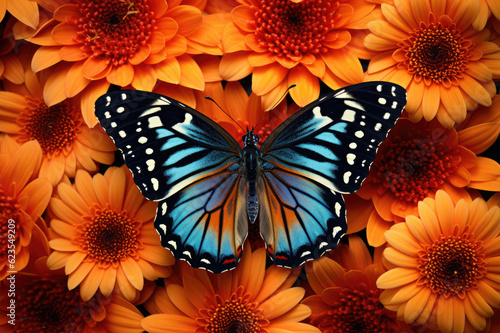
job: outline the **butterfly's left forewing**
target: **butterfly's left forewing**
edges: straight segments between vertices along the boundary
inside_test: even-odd
[[[377,148],[400,116],[406,103],[406,91],[398,85],[384,82],[370,82],[347,87],[335,92],[300,110],[277,128],[261,146],[262,172],[258,184],[259,200],[261,204],[260,219],[260,227],[261,233],[268,246],[268,253],[278,265],[295,267],[311,259],[318,258],[327,250],[334,248],[347,229],[345,218],[345,206],[341,193],[351,193],[357,190],[368,174],[370,166],[375,159]]]
[[[131,90],[121,90],[104,95],[96,101],[96,114],[101,124],[121,151],[127,165],[132,172],[135,182],[145,197],[151,200],[159,201],[155,224],[163,246],[171,250],[177,258],[184,259],[194,266],[218,272],[235,267],[240,256],[242,244],[247,234],[246,206],[240,146],[225,130],[202,114],[176,101],[154,93]]]

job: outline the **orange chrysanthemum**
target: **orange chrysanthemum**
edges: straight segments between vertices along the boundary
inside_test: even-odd
[[[26,267],[30,258],[30,252],[38,251],[39,240],[45,238],[44,231],[46,227],[41,217],[47,206],[52,192],[52,187],[47,179],[35,177],[42,160],[42,149],[36,141],[27,142],[21,146],[4,134],[0,138],[0,228],[2,237],[0,237],[0,281],[12,272],[20,271]]]
[[[151,91],[158,79],[159,80],[201,90],[204,86],[203,74],[191,56],[187,55],[188,43],[185,37],[197,30],[202,22],[201,12],[199,8],[189,5],[181,5],[179,1],[173,4],[158,0],[127,1],[123,0],[93,1],[72,0],[60,5],[48,0],[38,0],[39,4],[53,12],[53,18],[39,29],[29,41],[41,46],[33,57],[33,68],[36,72],[51,67],[49,85],[44,88],[45,101],[50,106],[60,103],[62,99],[72,97],[82,92],[82,102],[81,107],[85,121],[91,127],[98,123],[93,111],[94,100],[107,91],[108,87],[112,84],[124,87],[130,85],[137,89]]]
[[[500,233],[500,207],[496,206],[490,208],[482,198],[478,198],[470,203],[464,199],[455,204],[445,191],[438,191],[434,200],[428,198],[418,204],[418,216],[408,216],[405,223],[396,224],[384,234],[389,245],[384,252],[384,257],[389,263],[389,271],[380,276],[376,283],[378,287],[385,290],[379,298],[389,310],[398,311],[398,317],[408,323],[416,322],[444,332],[471,332],[483,330],[486,326],[486,319],[493,315],[492,307],[500,308],[500,287],[498,281],[498,272]]]
[[[275,266],[265,269],[266,255],[264,247],[253,251],[247,241],[241,261],[235,270],[217,274],[195,269],[182,262],[178,262],[177,270],[179,277],[165,280],[166,287],[159,287],[145,305],[151,315],[142,320],[142,327],[149,332],[162,332],[175,328],[176,332],[190,333],[195,332],[223,333],[228,332],[268,333],[289,332],[319,332],[319,330],[310,325],[298,322],[310,316],[310,309],[305,305],[299,304],[305,292],[303,288],[297,287],[291,288],[300,270],[292,270]]]
[[[363,241],[357,236],[349,236],[349,245],[343,244],[333,252],[335,261],[328,257],[324,257],[306,264],[307,279],[315,294],[306,298],[302,303],[308,305],[312,311],[310,322],[324,333],[365,332],[397,332],[403,330],[396,317],[396,313],[384,308],[379,299],[382,290],[376,287],[376,279],[385,271],[379,262],[374,264],[370,254]]]
[[[42,148],[43,156],[39,177],[47,177],[53,186],[57,185],[64,175],[73,178],[77,169],[84,169],[90,172],[98,171],[98,163],[111,164],[114,160],[116,147],[100,126],[90,129],[84,122],[81,114],[79,98],[66,99],[55,105],[49,107],[44,101],[42,91],[47,85],[46,77],[34,74],[29,68],[30,58],[24,54],[20,62],[24,64],[23,77],[25,77],[24,84],[20,85],[9,81],[4,81],[5,91],[0,91],[0,131],[8,134],[20,143],[36,140]],[[22,51],[31,54],[29,50],[23,47]]]
[[[297,86],[289,91],[291,96],[298,105],[303,106],[317,99],[320,93],[319,79],[334,89],[361,81],[363,71],[358,58],[368,59],[372,56],[361,44],[367,32],[367,22],[380,17],[379,7],[373,3],[362,1],[319,1],[311,0],[297,1],[241,0],[242,5],[232,9],[232,21],[225,28],[222,35],[222,43],[225,53],[221,59],[220,72],[223,79],[231,81],[238,80],[252,73],[252,91],[262,97],[263,109],[268,110],[277,103],[291,85]]]
[[[64,267],[68,278],[68,288],[72,290],[79,285],[82,299],[86,301],[93,297],[98,289],[105,296],[109,296],[114,289],[128,300],[135,299],[137,291],[143,289],[144,279],[155,280],[161,277],[167,277],[170,273],[170,267],[174,262],[172,255],[160,245],[160,240],[154,228],[153,224],[157,203],[145,200],[134,183],[128,168],[111,167],[103,174],[97,174],[92,178],[87,172],[78,170],[73,187],[65,183],[59,184],[57,188],[58,197],[53,197],[49,205],[52,218],[50,222],[50,247],[55,250],[48,258],[49,269],[58,269]]]
[[[478,105],[489,106],[496,91],[493,79],[500,79],[500,47],[488,41],[491,35],[488,29],[477,31],[473,28],[472,23],[478,13],[480,5],[478,0],[450,0],[435,2],[427,0],[419,1],[395,0],[395,5],[382,4],[382,12],[385,19],[371,22],[367,25],[372,33],[366,37],[364,46],[379,53],[371,60],[364,80],[371,81],[378,80],[395,82],[406,88],[408,95],[406,110],[414,123],[422,119],[429,121],[436,117],[442,125],[449,128],[465,119],[468,111],[476,109]]]
[[[494,107],[478,111],[491,111],[491,113],[483,112],[475,114],[464,128],[457,130],[453,129],[445,129],[435,122],[427,123],[423,121],[414,124],[407,119],[401,119],[381,145],[368,176],[359,190],[347,200],[348,212],[356,207],[355,212],[347,220],[358,226],[355,231],[366,226],[368,242],[373,246],[379,246],[385,242],[383,234],[395,222],[402,222],[406,216],[417,214],[417,208],[420,201],[427,197],[432,198],[440,188],[449,193],[455,203],[467,194],[465,188],[471,188],[492,191],[500,191],[500,164],[489,158],[477,156],[494,143],[500,131],[500,123],[495,114],[500,114],[500,96],[495,98]],[[363,223],[357,220],[363,218]],[[362,204],[359,198],[363,199]]]

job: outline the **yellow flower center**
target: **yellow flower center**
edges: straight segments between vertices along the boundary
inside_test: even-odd
[[[436,24],[427,24],[421,23],[421,28],[410,34],[410,37],[400,43],[406,54],[407,60],[403,63],[407,66],[409,74],[414,75],[418,78],[423,77],[428,85],[432,82],[438,83],[442,83],[448,86],[452,83],[457,84],[457,78],[460,78],[471,55],[469,49],[473,44],[469,41],[463,39],[455,24],[450,24],[447,28],[440,23]]]
[[[259,8],[254,8],[255,12],[255,19],[254,23],[256,35],[260,45],[279,57],[287,57],[292,59],[299,58],[304,54],[308,53],[317,54],[321,52],[327,52],[328,50],[322,43],[325,41],[327,33],[333,29],[335,20],[339,16],[334,13],[339,6],[337,1],[309,0],[305,0],[299,3],[295,3],[289,0],[276,0],[272,1],[266,0],[261,0]]]
[[[257,303],[250,303],[250,293],[240,297],[241,292],[231,294],[230,299],[224,300],[218,295],[215,296],[215,301],[211,308],[202,312],[207,312],[201,316],[206,318],[202,321],[205,323],[204,332],[217,333],[257,333],[261,332],[261,327],[267,325],[268,321],[262,318],[261,310],[257,309]]]
[[[18,119],[18,123],[21,127],[19,141],[24,142],[32,140],[38,140],[44,154],[49,157],[57,155],[62,151],[69,151],[80,129],[81,122],[76,110],[68,101],[64,101],[49,108],[42,100],[27,97],[27,104],[25,109]]]
[[[465,293],[476,286],[477,280],[481,278],[485,271],[483,258],[484,258],[482,243],[469,239],[467,231],[461,236],[442,236],[431,245],[424,250],[420,251],[419,266],[421,277],[417,283],[424,284],[428,287],[435,293],[443,295],[446,297],[458,295],[461,298],[465,297]]]
[[[385,309],[379,299],[381,291],[377,289],[366,291],[344,288],[335,288],[339,290],[338,296],[334,299],[329,300],[329,309],[321,314],[312,321],[312,324],[320,329],[324,333],[332,333],[336,332],[340,333],[375,332],[389,332],[398,330],[398,325],[395,313]]]
[[[84,217],[81,246],[90,256],[89,260],[97,261],[102,265],[106,267],[112,263],[128,257],[138,258],[137,250],[141,246],[138,240],[140,223],[128,217],[126,212],[119,213],[113,210],[107,209],[95,210],[93,216],[88,216]]]
[[[136,53],[140,46],[146,45],[150,38],[152,33],[157,29],[153,11],[147,1],[143,0],[109,0],[105,1],[79,1],[77,5],[82,16],[73,22],[78,28],[78,35],[77,40],[82,46],[82,50],[87,57],[92,57],[109,59],[115,67],[127,63]]]
[[[459,150],[455,147],[451,147],[444,143],[441,138],[434,138],[430,131],[411,131],[406,139],[398,137],[388,140],[382,145],[390,145],[376,159],[373,166],[375,173],[374,182],[380,184],[391,191],[398,200],[415,203],[425,198],[428,194],[438,190],[449,176],[456,171],[461,160]]]
[[[95,311],[100,307],[104,307],[101,303],[102,297],[95,297],[87,302],[82,302],[79,292],[77,288],[71,291],[67,290],[66,281],[53,278],[40,278],[22,288],[16,288],[16,327],[15,332],[79,332],[84,330],[88,324],[93,321],[90,311]]]

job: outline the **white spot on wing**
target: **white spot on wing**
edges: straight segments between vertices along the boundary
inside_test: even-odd
[[[347,161],[349,165],[354,165],[354,161],[356,157],[356,155],[352,153],[348,153],[346,156]]]
[[[387,101],[385,98],[381,97],[378,99],[378,103],[382,105],[384,105],[388,102]]]
[[[177,245],[175,241],[174,240],[170,240],[169,242],[168,240],[168,244],[169,244],[175,249],[173,250],[177,250]]]
[[[339,202],[336,202],[335,205],[335,212],[338,217],[342,216],[341,215],[341,212],[342,206]]]
[[[126,136],[126,132],[122,130],[120,130],[118,134],[123,138],[127,137]]]
[[[359,109],[365,111],[365,110],[361,104],[353,100],[345,100],[344,102],[347,106]]]
[[[146,154],[150,155],[153,154],[154,150],[152,148],[148,148],[145,150]]]
[[[163,124],[161,120],[158,116],[154,116],[148,119],[149,124],[149,128],[154,128],[163,126]]]
[[[382,128],[382,124],[381,123],[377,123],[374,128],[376,130],[374,131],[378,131]]]
[[[153,171],[155,167],[155,161],[154,159],[150,159],[146,161],[146,163],[148,167],[148,171]]]
[[[333,228],[333,232],[332,233],[333,237],[337,237],[335,236],[339,233],[338,232],[342,231],[342,228],[338,226],[337,226]]]
[[[124,93],[122,93],[121,96],[122,100],[126,100],[127,99],[127,95]]]
[[[150,108],[145,111],[140,115],[138,116],[140,117],[144,117],[155,113],[159,111],[161,111],[161,107],[153,107],[151,108]]]
[[[125,110],[126,109],[122,106],[121,106],[117,108],[116,112],[119,113],[123,113]]]
[[[140,143],[143,144],[147,142],[148,140],[146,137],[142,136],[138,139],[139,144]]]
[[[387,119],[385,120],[389,119],[391,114],[388,112],[386,112],[383,117],[383,119]]]
[[[183,254],[187,256],[191,259],[192,259],[191,253],[188,251],[184,251]]]
[[[354,149],[358,148],[357,147],[357,144],[355,142],[351,142],[349,145],[349,148]]]
[[[212,263],[210,261],[204,258],[203,258],[199,261],[204,263],[209,265]]]
[[[349,182],[350,176],[353,174],[349,171],[348,171],[344,173],[343,178],[345,184],[348,184]]]
[[[111,115],[109,111],[106,111],[104,114],[105,118],[109,119],[110,117],[111,119]]]
[[[320,249],[328,245],[328,243],[326,242],[322,242],[321,244],[320,242],[319,249]]]
[[[165,202],[163,202],[161,207],[162,209],[162,215],[165,215],[167,210],[167,203]]]
[[[151,183],[153,184],[153,188],[156,192],[159,188],[159,183],[157,179],[155,178],[151,178]]]
[[[110,123],[111,127],[116,128],[117,127],[117,123],[116,122],[112,122]]]
[[[159,224],[158,227],[162,229],[160,230],[162,230],[165,235],[167,231],[167,226],[164,224]]]
[[[359,138],[362,138],[364,136],[364,132],[360,130],[359,130],[355,132],[355,136]]]
[[[305,256],[309,255],[312,253],[309,251],[305,251],[301,254],[301,258]]]
[[[356,113],[355,111],[347,109],[348,110],[345,110],[341,118],[341,120],[342,120],[350,122],[354,122]]]
[[[111,97],[110,96],[106,96],[106,102],[107,102],[105,106],[106,106],[106,107],[110,105],[111,99]]]

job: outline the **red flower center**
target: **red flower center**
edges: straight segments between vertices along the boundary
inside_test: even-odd
[[[137,250],[140,246],[138,239],[140,231],[139,230],[140,223],[135,221],[127,216],[126,212],[117,213],[115,210],[103,209],[101,210],[95,210],[93,216],[88,216],[84,217],[83,229],[81,243],[82,248],[89,254],[91,260],[98,261],[103,265],[107,267],[112,263],[124,258],[129,257],[138,258]]]
[[[339,7],[339,3],[335,1],[312,0],[305,0],[299,3],[295,3],[289,0],[276,0],[272,1],[266,0],[261,0],[259,8],[253,8],[255,11],[255,33],[260,45],[276,55],[280,57],[287,57],[293,60],[300,59],[303,55],[308,53],[317,54],[321,52],[326,52],[329,50],[321,44],[326,40],[327,33],[333,29],[336,16],[335,11]]]
[[[423,77],[429,85],[431,81],[438,83],[445,83],[448,87],[451,83],[458,84],[456,79],[460,77],[465,68],[470,56],[469,48],[473,45],[471,42],[462,38],[460,33],[456,28],[455,24],[445,27],[441,23],[435,24],[427,24],[422,23],[420,29],[415,31],[405,40],[400,43],[400,47],[405,51],[407,60],[403,63],[407,66],[410,75],[414,75],[418,78]]]
[[[354,333],[363,332],[394,332],[398,331],[398,326],[395,313],[385,309],[381,303],[379,297],[381,290],[376,289],[365,292],[359,290],[344,288],[337,288],[341,289],[337,298],[333,300],[328,311],[323,312],[311,322],[324,333],[345,333],[350,332]]]
[[[156,29],[156,21],[154,18],[154,14],[147,1],[143,0],[108,0],[106,1],[79,1],[77,5],[81,13],[81,16],[76,23],[78,27],[78,42],[83,44],[82,51],[89,57],[105,58],[110,60],[115,67],[126,63],[133,57],[141,45],[146,45],[151,35]]]
[[[32,140],[38,140],[44,154],[50,157],[58,154],[63,150],[67,152],[70,150],[73,143],[80,128],[81,122],[79,116],[74,108],[68,101],[64,101],[49,108],[42,100],[27,97],[27,102],[25,110],[18,119],[18,123],[21,127],[19,141],[24,142]]]
[[[476,285],[476,281],[482,277],[485,272],[484,261],[483,247],[481,243],[468,239],[468,235],[466,231],[462,236],[443,236],[425,249],[420,251],[419,256],[419,268],[422,276],[417,283],[426,285],[435,293],[441,294],[447,297],[453,295],[457,295],[463,299],[466,292]]]
[[[52,278],[40,278],[35,280],[36,282],[23,287],[16,290],[16,320],[16,332],[83,332],[87,325],[94,321],[89,313],[103,307],[102,298],[96,296],[87,302],[82,302],[78,289],[68,291],[65,281]]]
[[[376,159],[373,166],[376,171],[374,178],[374,183],[380,183],[392,192],[397,199],[403,201],[416,203],[426,197],[428,193],[437,191],[442,185],[449,175],[456,171],[461,160],[459,151],[456,147],[451,147],[438,139],[434,139],[429,131],[422,132],[418,130],[411,132],[407,138],[397,137],[382,143],[389,146],[383,154],[379,154]]]

